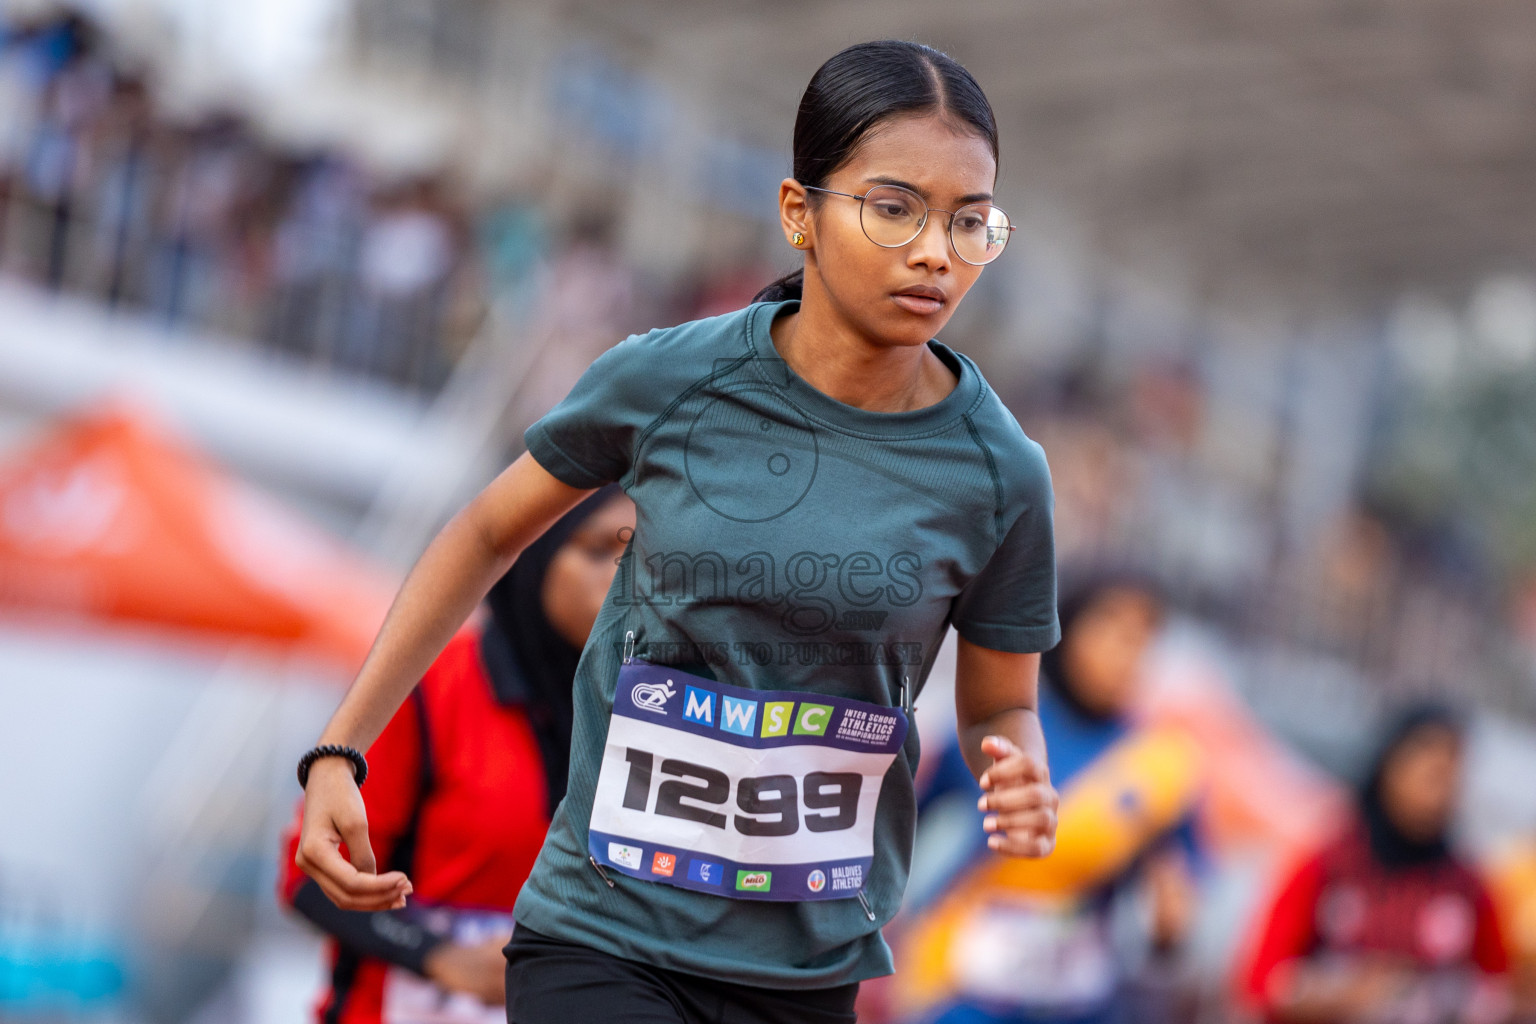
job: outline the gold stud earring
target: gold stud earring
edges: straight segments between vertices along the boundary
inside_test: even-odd
[[[803,245],[805,241],[805,237],[803,233],[797,231],[792,234],[791,239],[793,245],[797,247]]]

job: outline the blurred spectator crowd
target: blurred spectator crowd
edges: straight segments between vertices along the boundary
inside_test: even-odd
[[[340,368],[430,389],[441,383],[467,328],[453,317],[468,297],[469,214],[441,176],[377,181],[337,152],[290,152],[267,143],[235,112],[212,112],[185,124],[161,115],[145,74],[117,62],[98,31],[80,15],[70,15],[4,28],[0,107],[0,267],[52,289],[93,296],[110,305],[140,308],[172,325],[254,339]]]
[[[551,261],[544,217],[522,201],[473,198],[449,172],[380,172],[335,147],[282,145],[233,108],[174,115],[158,102],[151,73],[117,50],[101,27],[81,13],[66,13],[0,22],[0,272],[154,317],[171,328],[249,341],[338,373],[363,375],[431,394],[441,386],[496,299],[524,298],[540,267],[569,258],[553,279],[567,284],[540,305],[555,321],[597,321],[610,333],[623,329],[633,291],[626,270],[612,258],[600,214],[569,228],[570,241]]]

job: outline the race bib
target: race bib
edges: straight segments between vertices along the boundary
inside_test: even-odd
[[[589,852],[596,863],[632,877],[733,898],[794,901],[855,897],[862,889],[873,859],[874,817],[884,776],[906,737],[909,722],[901,709],[812,693],[750,690],[732,687],[668,667],[633,660],[621,666],[589,830]]]
[[[386,976],[381,1024],[505,1024],[507,1017],[505,1005],[488,1006],[467,993],[446,991],[431,981],[403,968],[391,967]],[[511,914],[494,912],[471,912],[442,907],[428,910],[428,924],[435,932],[449,934],[453,942],[463,945],[475,945],[498,939],[504,941],[510,938],[514,926]],[[435,922],[429,919],[434,915],[442,915]]]

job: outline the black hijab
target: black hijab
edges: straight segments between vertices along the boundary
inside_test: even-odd
[[[528,718],[540,750],[546,780],[551,815],[566,791],[573,716],[572,705],[573,681],[582,650],[559,635],[545,614],[542,598],[543,583],[554,556],[588,518],[623,491],[614,483],[589,496],[554,524],[519,556],[511,568],[491,589],[486,598],[492,615],[481,636],[481,652],[498,703],[520,706]]]
[[[1465,721],[1459,713],[1444,704],[1426,701],[1408,706],[1400,712],[1386,732],[1371,762],[1359,795],[1360,810],[1373,854],[1381,865],[1388,867],[1411,867],[1429,864],[1450,858],[1449,841],[1445,831],[1427,840],[1414,839],[1404,834],[1389,816],[1383,803],[1381,791],[1387,764],[1405,743],[1417,733],[1427,729],[1447,730],[1461,740],[1465,731]]]
[[[1064,651],[1079,619],[1109,591],[1126,590],[1147,594],[1161,603],[1161,590],[1150,574],[1127,568],[1099,570],[1081,575],[1064,588],[1058,603],[1058,615],[1062,640],[1052,648],[1042,653],[1040,674],[1043,685],[1049,687],[1053,695],[1085,721],[1104,725],[1117,720],[1122,716],[1092,708],[1082,700],[1078,682],[1066,668]]]

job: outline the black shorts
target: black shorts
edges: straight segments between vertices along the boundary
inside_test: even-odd
[[[506,983],[509,1024],[586,1024],[590,1022],[621,1024],[856,1024],[854,1008],[859,983],[814,990],[778,990],[725,982],[655,967],[542,935],[519,924],[505,950],[507,956]]]

